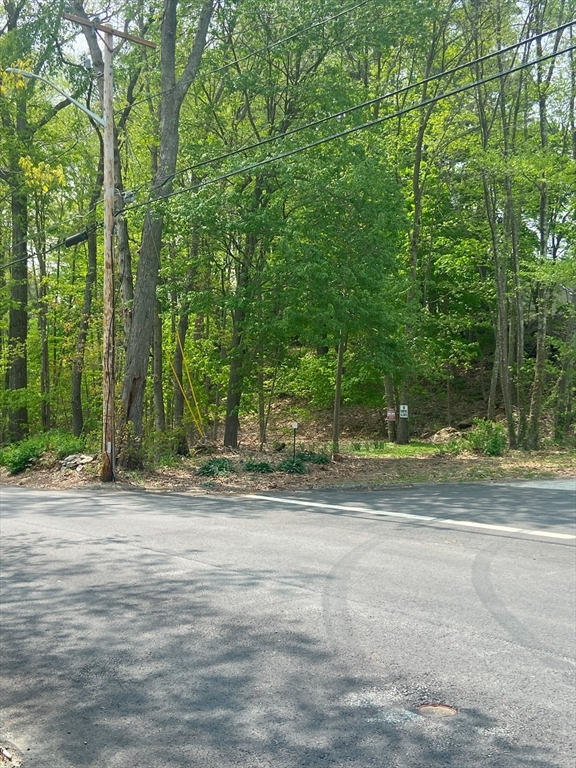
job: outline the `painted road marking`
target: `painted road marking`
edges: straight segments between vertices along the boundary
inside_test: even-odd
[[[571,534],[552,532],[540,530],[535,530],[531,531],[525,530],[522,532],[531,535],[536,535],[550,537],[565,539],[572,539],[576,538],[576,536]]]
[[[463,526],[487,529],[499,530],[509,532],[525,532],[523,529],[514,527],[492,524],[488,524],[472,521],[468,521],[456,519],[437,518],[437,522]]]
[[[340,505],[261,495],[252,494],[246,498],[265,501],[270,501],[299,506],[361,513],[394,518],[425,522],[425,523],[434,522],[451,525],[501,531],[509,533],[520,533],[535,536],[542,536],[561,539],[576,539],[576,535],[572,534],[540,530],[531,530],[508,526],[456,519],[444,518],[437,517],[370,509],[362,506]]]
[[[276,497],[257,495],[249,495],[247,498],[262,500],[273,501],[301,506],[359,512],[399,518],[427,521],[434,521],[438,519],[437,517],[417,515],[406,513],[400,513],[376,510],[372,510],[364,507],[358,507],[343,505],[335,505],[316,502],[305,502],[300,500],[288,499]]]

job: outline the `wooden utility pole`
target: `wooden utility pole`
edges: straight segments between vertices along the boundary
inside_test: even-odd
[[[114,284],[114,137],[112,57],[113,37],[110,29],[104,32],[104,57],[103,106],[105,121],[103,158],[104,156],[104,250],[103,273],[103,417],[101,481],[106,482],[114,481],[116,476],[115,459],[115,371]]]
[[[101,478],[102,482],[113,482],[116,478],[115,420],[115,340],[114,317],[114,206],[115,190],[114,167],[114,127],[112,54],[114,35],[155,49],[155,43],[82,17],[64,13],[63,17],[67,20],[81,24],[104,32],[104,71],[102,97],[104,118],[104,233],[103,290],[103,401],[102,456]]]

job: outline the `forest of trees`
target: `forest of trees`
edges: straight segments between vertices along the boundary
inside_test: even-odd
[[[156,43],[156,49],[114,37],[114,222],[116,419],[120,463],[137,462],[140,441],[163,432],[173,436],[176,451],[201,435],[236,448],[243,416],[254,415],[264,445],[271,405],[287,395],[334,411],[334,441],[337,446],[339,402],[387,406],[410,405],[416,384],[450,379],[460,369],[485,373],[485,417],[503,416],[510,448],[539,448],[547,425],[557,443],[573,440],[576,339],[576,101],[575,0],[129,0],[125,2],[3,0],[0,16],[0,442],[5,444],[45,430],[64,429],[78,435],[99,432],[102,420],[103,131],[101,125],[63,97],[61,90],[102,115],[103,37],[98,28],[64,19],[69,14],[111,26]],[[408,441],[408,421],[399,419],[395,440]],[[42,80],[7,71],[15,68],[40,76]]]

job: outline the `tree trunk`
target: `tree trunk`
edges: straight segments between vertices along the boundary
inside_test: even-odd
[[[92,301],[97,272],[97,241],[96,230],[94,226],[89,226],[87,243],[88,259],[84,290],[82,314],[76,339],[75,351],[72,368],[71,393],[71,404],[73,431],[77,437],[83,433],[84,423],[81,392],[82,379],[84,367],[84,358],[88,329],[91,317]],[[101,133],[99,134],[100,142],[100,157],[97,176],[90,202],[89,209],[93,215],[100,197],[103,183],[103,146]]]
[[[557,389],[557,403],[554,420],[554,439],[559,442],[563,441],[568,434],[572,421],[572,414],[574,390],[574,365],[576,357],[576,291],[571,291],[572,314],[569,319],[567,326],[566,339],[566,350],[563,355],[561,361],[562,370],[558,380]]]
[[[500,250],[496,219],[495,202],[485,173],[483,173],[483,186],[485,202],[485,208],[491,232],[492,248],[496,286],[497,306],[496,331],[497,339],[497,348],[499,356],[499,374],[503,401],[507,423],[508,439],[510,448],[517,448],[517,442],[512,401],[508,349],[508,321],[507,298],[507,260]]]
[[[529,414],[526,441],[527,448],[531,450],[538,450],[540,438],[539,432],[545,376],[547,353],[547,327],[548,301],[548,291],[542,284],[538,290],[538,322],[536,359]]]
[[[263,361],[261,358],[258,370],[258,413],[259,435],[260,451],[262,451],[267,439],[266,430],[267,425],[266,416],[266,409],[264,387],[264,378]]]
[[[189,325],[189,316],[187,311],[183,311],[180,316],[176,333],[178,337],[175,344],[173,360],[174,376],[175,377],[173,394],[174,400],[174,422],[175,430],[183,430],[184,408],[185,402],[182,390],[183,384],[183,351],[186,341],[186,337]]]
[[[386,375],[384,377],[385,393],[385,400],[386,408],[394,408],[396,412],[396,418],[398,417],[396,404],[394,394],[394,385],[390,376]],[[396,421],[387,420],[388,438],[389,442],[396,442]]]
[[[264,394],[264,383],[262,380],[262,401],[264,405],[264,413],[260,418],[263,416],[260,433],[261,440],[260,445],[260,451],[262,451],[267,439],[267,428],[269,421],[278,373],[279,371],[280,349],[277,349],[276,362],[267,404],[266,405]]]
[[[551,291],[541,283],[538,287],[538,322],[536,359],[530,406],[526,443],[529,449],[538,450],[540,441],[540,422],[545,381],[547,356],[547,318]],[[547,73],[543,73],[544,65],[539,63],[536,70],[538,91],[540,142],[543,153],[548,150],[548,130],[547,101],[554,63],[548,65]],[[549,223],[549,209],[548,186],[544,172],[539,187],[540,196],[538,229],[539,239],[539,253],[541,264],[545,263],[548,255]],[[536,19],[536,27],[541,33],[543,25],[539,7]],[[542,41],[540,37],[536,44],[538,55],[542,55]]]
[[[495,416],[497,387],[499,376],[500,359],[499,340],[497,332],[495,335],[495,349],[490,386],[489,397],[487,407],[487,419],[493,420]]]
[[[522,443],[526,430],[526,418],[525,395],[523,383],[524,357],[524,297],[521,282],[520,272],[519,217],[516,213],[511,179],[508,173],[505,178],[507,217],[507,227],[510,233],[511,243],[512,267],[514,286],[514,304],[516,325],[515,352],[515,373],[516,405],[518,416],[518,443]]]
[[[224,446],[232,448],[238,448],[239,416],[239,411],[242,394],[243,372],[243,357],[242,342],[243,338],[242,327],[245,315],[243,308],[235,308],[232,313],[232,341],[229,355],[230,359],[230,367],[227,392],[225,425],[224,430]]]
[[[397,427],[396,444],[405,445],[409,443],[409,418],[400,418],[399,412],[397,414]],[[407,405],[408,384],[406,380],[402,382],[399,401],[399,406],[403,404]]]
[[[8,429],[10,440],[15,441],[22,440],[28,433],[28,410],[26,401],[28,380],[27,373],[28,301],[27,237],[28,227],[28,211],[26,195],[17,186],[12,193],[11,209],[12,215],[12,257],[15,262],[11,265],[10,303],[8,327],[8,364],[6,376],[7,389],[11,392],[14,399],[10,400]]]
[[[48,333],[47,277],[45,255],[41,248],[37,248],[37,255],[39,266],[39,277],[37,311],[38,315],[38,326],[41,350],[40,374],[41,418],[42,429],[47,432],[51,427],[50,386],[50,366]]]
[[[155,418],[155,430],[163,432],[166,430],[166,425],[163,390],[163,366],[162,321],[160,311],[160,303],[157,299],[155,309],[153,343],[153,383]]]
[[[339,454],[340,418],[342,381],[344,364],[343,365],[347,336],[346,332],[342,331],[338,348],[335,388],[333,415],[332,446],[332,454],[333,458],[337,458]]]
[[[133,423],[135,436],[140,437],[142,433],[144,397],[148,364],[148,355],[152,335],[164,218],[160,210],[154,207],[154,201],[164,200],[171,192],[179,145],[179,119],[182,102],[197,74],[206,41],[206,37],[213,9],[213,0],[206,0],[202,6],[193,47],[181,77],[176,81],[176,60],[177,0],[164,0],[161,37],[161,72],[162,94],[160,109],[160,135],[158,169],[153,181],[151,191],[152,203],[145,216],[132,312],[132,325],[127,344],[122,395],[124,421]]]
[[[73,361],[71,389],[71,404],[73,431],[76,436],[80,436],[84,428],[81,388],[84,365],[84,357],[88,330],[91,314],[93,291],[96,280],[97,262],[97,252],[96,233],[94,229],[89,234],[87,245],[88,251],[88,262],[85,282],[82,314],[79,325],[76,341],[75,353]]]

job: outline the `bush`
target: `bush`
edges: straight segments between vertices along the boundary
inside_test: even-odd
[[[305,462],[322,465],[326,465],[330,463],[330,458],[327,454],[323,453],[309,452],[296,452],[295,458]]]
[[[274,472],[274,467],[269,463],[265,461],[256,461],[249,459],[243,464],[243,469],[248,472],[260,473],[265,474]]]
[[[307,468],[303,460],[297,456],[294,458],[290,457],[285,459],[278,464],[277,469],[280,471],[290,474],[307,474]]]
[[[30,438],[8,447],[0,451],[0,465],[5,466],[11,474],[17,474],[23,471],[42,455],[44,451],[44,445],[42,441],[37,438]]]
[[[47,447],[55,453],[57,459],[61,460],[73,454],[82,453],[85,449],[85,437],[77,437],[72,434],[61,432],[52,432],[47,437]]]
[[[446,443],[445,446],[440,446],[440,453],[447,453],[455,456],[460,454],[466,447],[465,441],[460,438],[453,438]]]
[[[488,456],[500,456],[504,452],[507,442],[506,431],[503,425],[484,419],[474,419],[474,426],[470,432],[466,435],[466,439],[470,446],[473,450]]]
[[[210,459],[198,468],[197,473],[198,475],[212,477],[225,474],[228,472],[234,471],[234,467],[230,460],[219,457],[215,457]]]
[[[134,470],[139,471],[144,469],[145,461],[145,456],[142,444],[141,438],[137,437],[133,434],[125,431],[116,447],[118,451],[117,461],[118,466],[126,470]]]

